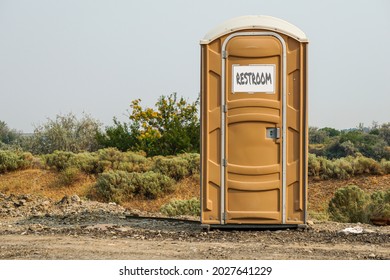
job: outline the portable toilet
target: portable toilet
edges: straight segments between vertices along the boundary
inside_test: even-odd
[[[296,227],[306,224],[307,188],[308,123],[307,116],[307,37],[299,28],[283,20],[268,16],[244,16],[229,20],[209,31],[200,42],[201,48],[201,223],[206,227],[273,227],[277,228]]]

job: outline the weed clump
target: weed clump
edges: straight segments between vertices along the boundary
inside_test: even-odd
[[[369,196],[362,190],[358,186],[352,185],[342,188],[338,189],[335,193],[334,197],[330,200],[329,205],[329,211],[331,219],[335,221],[347,223],[349,222],[352,223],[360,222],[367,223],[369,219],[367,211],[367,208],[369,204]]]
[[[87,152],[83,152],[83,153],[74,154],[76,155],[72,158],[71,166],[76,167],[81,171],[87,174],[97,174],[103,172],[103,170],[99,164],[99,159],[96,153]]]
[[[332,220],[340,222],[344,222],[357,223],[355,222],[367,223],[374,218],[381,218],[390,219],[390,189],[383,191],[378,191],[374,192],[370,195],[366,194],[363,190],[356,186],[352,185],[337,190],[334,196],[330,201],[328,210]]]
[[[68,167],[60,171],[58,178],[56,182],[57,186],[69,186],[79,181],[81,177],[81,172],[78,168],[74,167]]]
[[[165,194],[171,193],[175,188],[174,181],[170,178],[162,174],[150,171],[144,173],[132,172],[128,172],[120,170],[112,170],[99,174],[94,188],[99,197],[108,202],[112,202],[121,203],[127,201],[136,196],[148,199],[154,199],[160,197]]]
[[[157,172],[159,172],[172,178],[177,181],[178,181],[190,175],[190,170],[188,161],[184,158],[178,157],[161,157],[161,156],[155,158],[154,168],[153,170]]]
[[[200,154],[196,153],[185,153],[183,154],[179,154],[178,157],[185,159],[188,163],[188,168],[191,176],[192,175],[199,174],[200,172]]]
[[[347,179],[353,176],[360,175],[381,175],[390,173],[390,161],[383,160],[379,163],[373,159],[365,157],[361,155],[354,157],[350,156],[343,158],[339,158],[334,160],[330,160],[326,158],[321,156],[317,157],[317,156],[313,154],[309,154],[308,159],[308,175],[316,179],[324,179],[324,180],[332,178],[343,179]]]
[[[136,187],[136,193],[141,196],[148,199],[154,199],[173,192],[175,189],[175,185],[173,180],[164,174],[158,173],[151,171],[147,171],[149,172],[141,173],[133,172],[134,176],[133,181]]]
[[[59,171],[63,170],[69,167],[73,164],[75,158],[75,154],[73,152],[63,151],[59,151],[57,150],[53,152],[54,153],[44,155],[43,158],[45,163],[47,167],[53,168]]]
[[[132,183],[133,175],[134,174],[123,171],[111,171],[113,170],[101,173],[98,177],[95,185],[94,186],[96,192],[98,196],[107,202],[113,202],[120,203],[127,200],[132,198],[135,193],[135,185]]]
[[[33,162],[34,158],[31,153],[27,152],[18,152],[7,150],[0,150],[0,173],[4,173],[17,170],[25,169],[31,167]]]
[[[191,198],[193,199],[185,200],[173,200],[168,203],[163,205],[160,209],[160,212],[168,216],[178,216],[182,215],[199,216],[200,214],[200,201],[196,198]]]
[[[377,191],[373,193],[372,194],[370,198],[371,198],[371,202],[368,208],[369,210],[370,218],[386,218],[390,219],[390,189],[389,189],[385,191]]]

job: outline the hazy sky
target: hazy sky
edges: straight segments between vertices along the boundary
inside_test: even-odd
[[[199,40],[211,29],[225,20],[242,15],[269,15],[286,20],[302,29],[309,39],[309,125],[321,127],[328,126],[340,129],[355,127],[361,122],[369,126],[373,120],[381,123],[390,122],[390,1],[382,0],[356,1],[299,1],[225,0],[221,1],[205,0],[188,1],[171,0],[157,1],[49,0],[0,0],[0,120],[5,121],[10,127],[32,133],[34,127],[59,113],[64,114],[72,112],[79,116],[84,112],[110,126],[114,115],[123,121],[131,100],[141,97],[143,105],[152,106],[159,96],[175,92],[193,101],[199,94],[199,73],[200,53]]]

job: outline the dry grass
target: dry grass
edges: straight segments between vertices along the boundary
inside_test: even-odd
[[[346,179],[332,179],[328,180],[318,181],[311,179],[309,181],[308,193],[309,203],[309,210],[312,211],[321,213],[326,210],[330,200],[334,195],[337,189],[350,185],[356,185],[366,192],[371,193],[375,191],[384,190],[388,189],[390,186],[390,175],[376,176],[362,176],[364,175]]]
[[[47,197],[56,200],[60,200],[63,196],[76,194],[81,197],[86,197],[90,191],[96,180],[93,176],[82,173],[77,181],[68,186],[64,186],[58,185],[58,179],[59,173],[55,171],[36,169],[26,169],[28,170],[17,171],[4,174],[0,174],[0,192],[7,194],[34,194]],[[390,175],[382,176],[360,176],[345,180],[335,179],[320,181],[310,179],[308,188],[309,208],[309,213],[313,215],[323,215],[331,198],[333,197],[337,189],[350,185],[357,185],[365,191],[369,193],[379,190],[384,190],[390,188]],[[162,205],[174,199],[189,199],[200,196],[199,179],[199,175],[186,178],[177,183],[177,188],[175,192],[164,197],[153,200],[149,200],[136,198],[129,202],[123,203],[123,206],[130,209],[138,209],[144,211],[158,211]]]
[[[123,203],[123,206],[130,209],[137,209],[143,211],[151,211],[155,212],[159,210],[161,206],[169,202],[173,199],[190,199],[194,197],[199,197],[200,193],[199,179],[195,177],[189,177],[184,179],[177,183],[176,191],[173,193],[163,197],[152,200],[149,200],[136,198],[129,202]]]
[[[59,200],[66,195],[72,195],[76,194],[81,197],[85,197],[87,194],[91,185],[96,181],[92,176],[81,174],[79,179],[75,182],[67,186],[61,186],[58,182],[59,172],[39,169],[29,169],[20,171],[12,172],[5,174],[0,174],[0,192],[7,194],[33,194],[50,198],[54,200]]]
[[[77,181],[67,186],[58,185],[59,172],[55,171],[36,169],[29,169],[20,171],[12,172],[5,174],[0,174],[0,192],[7,194],[33,194],[46,197],[55,200],[59,200],[66,195],[70,196],[76,194],[81,197],[87,197],[96,181],[95,177],[81,173]],[[131,201],[123,203],[123,206],[130,209],[136,209],[144,211],[158,211],[162,205],[174,199],[189,199],[193,197],[199,197],[200,190],[199,185],[199,179],[193,176],[184,179],[177,183],[178,184],[175,192],[164,197],[153,200],[135,198]]]

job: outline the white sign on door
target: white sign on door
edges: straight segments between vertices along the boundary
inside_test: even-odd
[[[263,64],[261,65],[249,65],[247,66],[233,65],[232,78],[233,84],[232,89],[233,93],[243,92],[246,93],[259,93],[257,92],[266,93],[275,93],[275,75],[275,65],[269,65]]]

